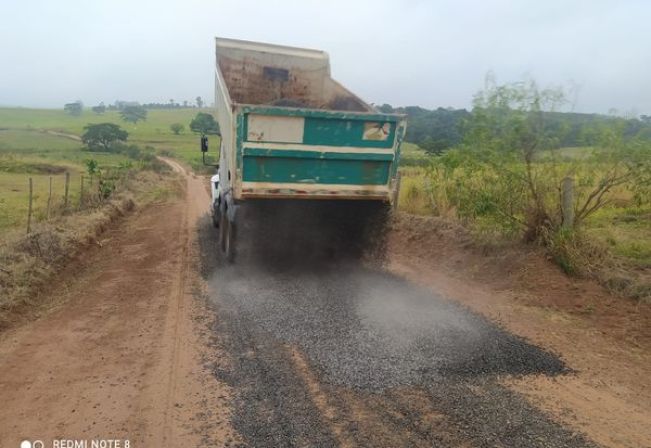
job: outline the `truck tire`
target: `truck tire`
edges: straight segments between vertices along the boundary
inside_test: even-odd
[[[219,246],[220,250],[223,254],[224,251],[225,245],[225,237],[226,239],[225,233],[227,225],[227,220],[225,216],[226,215],[222,213],[220,216],[219,231]]]
[[[236,229],[235,224],[228,219],[225,213],[222,213],[219,228],[220,232],[219,243],[221,251],[227,261],[230,263],[234,262],[235,258],[235,233]]]
[[[213,205],[212,210],[212,214],[211,212],[213,226],[216,228],[220,227],[221,214],[219,210],[219,205],[216,201]]]
[[[225,220],[226,224],[224,244],[224,249],[223,249],[226,260],[230,263],[233,263],[235,260],[236,250],[236,227],[235,223],[227,219]]]

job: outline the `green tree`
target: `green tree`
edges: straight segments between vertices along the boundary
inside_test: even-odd
[[[204,103],[201,97],[202,96],[197,96],[195,100],[198,108],[202,108]]]
[[[170,127],[171,131],[176,135],[178,135],[184,131],[185,127],[183,124],[179,123],[174,123],[170,125]]]
[[[107,151],[111,149],[111,145],[117,142],[122,142],[126,141],[128,137],[128,133],[117,125],[112,123],[102,123],[98,124],[90,124],[84,127],[85,132],[82,135],[82,142],[92,151],[103,150]]]
[[[430,136],[427,136],[418,146],[424,150],[427,153],[431,155],[438,155],[442,154],[446,150],[448,149],[454,144],[442,138],[434,139]]]
[[[143,121],[146,120],[147,114],[147,110],[143,107],[139,105],[131,105],[123,108],[120,112],[121,117],[124,121],[129,122],[135,124],[139,121]]]
[[[64,105],[64,111],[73,116],[79,116],[82,114],[83,110],[83,103],[80,101],[75,101],[77,102],[68,103]]]
[[[211,114],[200,112],[195,117],[190,123],[190,129],[194,132],[202,135],[217,134],[219,133],[219,127],[213,116]]]

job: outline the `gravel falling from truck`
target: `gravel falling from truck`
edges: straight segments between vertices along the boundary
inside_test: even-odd
[[[320,266],[326,266],[348,260],[364,261],[379,264],[384,260],[389,213],[389,205],[378,201],[284,200],[249,200],[239,208],[237,221],[238,263],[263,268],[267,266],[276,267],[283,266],[289,269],[302,268],[310,266],[318,270]]]

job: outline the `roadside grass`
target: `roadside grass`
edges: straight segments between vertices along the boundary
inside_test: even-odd
[[[427,188],[427,180],[424,168],[416,166],[409,166],[400,169],[401,178],[400,183],[400,188],[398,202],[400,210],[410,214],[421,215],[432,215],[433,211]]]
[[[33,180],[33,222],[39,222],[46,218],[47,204],[50,175],[0,172],[0,190],[2,194],[0,201],[0,230],[16,227],[26,226],[28,211],[29,187],[28,180],[30,176]],[[51,209],[54,210],[62,205],[65,186],[65,175],[52,175],[52,196]],[[70,169],[70,183],[69,200],[71,204],[77,203],[79,197],[81,173],[80,169]]]
[[[423,167],[429,165],[430,160],[430,156],[416,144],[406,142],[402,142],[401,146],[400,167]]]
[[[26,235],[23,228],[4,229],[0,239],[0,299],[0,331],[29,316],[32,312],[49,303],[50,298],[47,292],[55,275],[71,263],[83,248],[97,243],[100,235],[113,223],[129,212],[135,207],[176,197],[183,191],[183,182],[176,176],[166,176],[150,170],[145,170],[133,175],[125,175],[125,180],[109,199],[74,213],[58,215],[50,220],[35,223],[31,233]]]
[[[567,240],[561,234],[554,243],[561,246],[562,257],[555,261],[569,273],[589,272],[613,291],[632,297],[648,300],[651,296],[651,203],[638,204],[629,190],[623,185],[614,189],[609,204],[587,218],[576,241]],[[401,186],[399,198],[399,210],[410,214],[440,216],[456,220],[470,229],[479,245],[499,245],[518,238],[515,229],[510,231],[502,223],[494,221],[490,215],[482,215],[481,210],[491,205],[487,203],[474,204],[480,214],[471,218],[460,216],[455,207],[455,200],[464,200],[460,192],[467,186],[463,183],[471,182],[474,189],[489,191],[492,180],[481,172],[473,172],[472,176],[462,174],[463,167],[457,168],[459,175],[447,177],[433,171],[431,167],[434,157],[418,153],[418,148],[408,147],[405,153],[425,158],[427,163],[421,165],[401,163]],[[556,154],[560,159],[561,167],[579,167],[574,170],[577,181],[595,182],[595,177],[586,177],[591,170],[586,169],[586,164],[593,163],[588,157],[595,151],[590,147],[576,148],[561,148]],[[541,157],[537,163],[548,163],[547,157]]]
[[[598,211],[592,218],[587,232],[604,244],[608,246],[614,254],[627,260],[633,265],[640,268],[651,268],[651,204],[640,207],[631,206],[619,207],[610,207]]]
[[[597,150],[593,147],[587,146],[582,146],[578,147],[564,147],[555,149],[552,154],[552,151],[544,151],[539,158],[541,160],[548,159],[554,156],[563,160],[569,161],[574,160],[583,160],[589,158]]]
[[[91,159],[96,160],[102,169],[112,168],[128,160],[124,155],[84,151],[80,142],[67,138],[33,130],[0,130],[0,217],[0,229],[7,229],[26,225],[28,210],[29,188],[29,177],[33,179],[33,222],[42,221],[46,216],[50,176],[52,180],[52,198],[50,206],[53,211],[63,203],[65,184],[65,172],[70,172],[69,201],[72,207],[78,202],[81,185],[81,177],[85,171],[84,161]]]

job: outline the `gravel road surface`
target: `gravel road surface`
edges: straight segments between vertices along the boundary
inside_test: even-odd
[[[571,373],[558,358],[502,330],[480,316],[384,271],[367,269],[357,262],[293,264],[244,260],[231,266],[215,257],[217,250],[216,233],[205,221],[200,227],[204,277],[208,280],[210,300],[216,312],[215,342],[230,360],[215,367],[215,375],[235,390],[233,425],[249,446],[468,446],[491,447],[576,447],[593,446],[581,436],[558,425],[515,393],[499,384],[499,379],[509,375],[542,374],[552,376]]]

